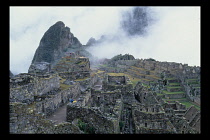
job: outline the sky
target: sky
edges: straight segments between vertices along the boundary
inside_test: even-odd
[[[41,39],[46,31],[54,24],[58,21],[63,21],[65,25],[69,27],[71,32],[77,37],[82,44],[85,45],[91,37],[98,39],[103,35],[111,35],[118,36],[121,40],[115,40],[110,42],[106,42],[96,47],[89,48],[89,51],[95,56],[99,58],[111,58],[115,55],[128,53],[134,55],[134,57],[140,59],[153,58],[159,61],[164,61],[181,63],[190,65],[191,66],[200,66],[200,7],[157,7],[151,7],[151,15],[155,22],[148,26],[147,31],[147,35],[143,36],[128,37],[122,29],[119,22],[122,20],[122,12],[132,10],[133,7],[76,7],[32,7],[10,6],[10,69],[13,74],[27,73],[35,52],[39,45]]]

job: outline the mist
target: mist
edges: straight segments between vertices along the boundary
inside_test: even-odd
[[[58,21],[63,21],[66,26],[70,27],[71,32],[77,37],[84,46],[92,36],[97,40],[103,35],[116,37],[118,38],[106,41],[97,46],[91,47],[88,50],[95,56],[99,58],[110,58],[118,54],[123,54],[128,53],[134,55],[135,58],[153,58],[159,61],[165,61],[183,63],[194,66],[200,66],[200,7],[150,7],[152,22],[145,28],[146,32],[144,35],[129,36],[121,26],[121,22],[123,18],[122,13],[127,11],[131,11],[134,7],[10,7],[10,69],[13,74],[23,73],[27,73],[27,72],[40,41],[45,32],[54,24]]]
[[[149,58],[153,58],[159,61],[164,61],[182,63],[187,64],[191,66],[200,66],[200,7],[150,7],[151,16],[151,22],[146,29],[146,33],[141,35],[130,36],[125,33],[122,29],[113,35],[119,38],[116,40],[108,40],[98,45],[89,48],[88,50],[98,58],[111,58],[115,55],[120,54],[126,54],[126,53],[134,55],[135,58],[142,58],[144,59]]]

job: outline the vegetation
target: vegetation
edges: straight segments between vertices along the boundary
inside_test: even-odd
[[[122,131],[123,125],[124,127],[124,122],[120,121],[119,124],[120,131]]]
[[[120,54],[118,55],[117,55],[110,59],[113,61],[122,60],[135,60],[134,56],[132,55],[126,54],[124,55]]]
[[[77,79],[74,81],[83,81],[88,79],[90,77],[86,77],[82,79]]]
[[[181,88],[181,86],[165,86],[166,88],[171,89],[177,88]]]
[[[179,83],[169,83],[169,86],[179,86],[181,84]]]
[[[95,128],[93,126],[89,126],[88,124],[84,122],[80,119],[78,119],[78,126],[80,129],[81,130],[86,134],[94,134],[95,132]]]
[[[163,90],[163,93],[166,94],[184,94],[184,92],[183,91],[175,92],[169,92],[165,90]]]
[[[106,73],[110,76],[125,76],[125,74],[123,73]]]
[[[156,60],[152,58],[149,58],[145,60],[149,61],[156,61]]]
[[[193,105],[193,107],[194,105],[196,109],[200,110],[200,106],[197,105],[192,102],[188,101],[181,101],[179,102],[185,105],[186,105],[187,109],[188,108]]]
[[[60,88],[63,90],[67,89],[73,85],[60,84]]]

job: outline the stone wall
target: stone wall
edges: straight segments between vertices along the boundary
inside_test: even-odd
[[[63,90],[59,92],[55,95],[47,96],[49,97],[37,104],[39,105],[37,105],[39,112],[40,112],[44,113],[46,116],[47,117],[51,115],[60,107],[69,101],[69,99],[77,99],[81,94],[80,88],[78,82],[77,84],[70,86],[68,89],[64,90]]]
[[[116,67],[117,65],[121,65],[132,66],[136,64],[139,60],[119,60],[115,62]]]
[[[51,64],[47,62],[35,62],[35,63],[30,65],[28,72],[29,73],[44,73],[52,71],[51,70]]]
[[[83,122],[89,124],[87,125],[93,126],[96,134],[111,134],[118,133],[119,127],[119,123],[116,118],[109,118],[104,116],[99,110],[91,108],[85,107],[80,107],[70,103],[67,106],[67,122],[71,122],[75,120],[75,119],[79,119]]]
[[[134,124],[136,132],[137,133],[175,133],[175,129],[174,129],[173,125],[171,125],[169,121],[162,118],[165,118],[164,113],[154,113],[144,112],[136,110],[133,110],[134,118]]]
[[[171,99],[184,98],[185,96],[185,94],[181,94],[183,93],[179,94],[165,94],[165,97]]]
[[[125,84],[125,76],[108,76],[108,81],[109,83],[113,83],[118,84],[116,82],[121,82],[119,84]]]
[[[15,77],[11,79],[10,80],[10,101],[15,102],[21,102],[30,103],[34,101],[34,96],[40,96],[44,94],[46,94],[52,90],[57,89],[60,87],[59,78],[57,74],[49,75],[43,78],[43,77],[36,76],[28,74],[22,74],[18,76],[20,77]]]
[[[15,133],[19,134],[26,133],[52,133],[53,122],[49,121],[50,120],[45,120],[42,114],[38,114],[34,112],[31,108],[28,108],[27,104],[21,103],[10,103],[10,133]]]
[[[53,121],[45,119],[45,116],[41,113],[36,113],[33,109],[28,107],[27,104],[21,103],[10,103],[10,133],[13,134],[79,134],[83,133],[78,127],[71,123],[66,122],[64,123],[60,123],[56,125],[55,124]]]
[[[134,94],[136,100],[137,100],[142,104],[150,105],[151,104],[157,104],[158,102],[154,95],[153,96],[153,92],[148,90],[148,88],[144,87],[141,82],[138,82],[136,86],[135,85]]]
[[[89,58],[83,57],[78,57],[74,58],[70,57],[65,57],[63,58],[54,66],[52,70],[54,71],[61,72],[81,72],[88,71],[86,72],[90,71],[90,63]]]
[[[82,79],[86,77],[90,77],[90,72],[86,71],[88,72],[59,72],[59,76],[64,79],[74,80],[78,79]]]
[[[36,95],[41,95],[45,94],[50,91],[54,89],[56,89],[60,87],[60,85],[59,76],[57,74],[53,74],[55,75],[52,75],[48,78],[38,78],[38,81],[34,83],[38,83],[37,84],[35,88],[37,89]]]
[[[64,133],[64,129],[63,131],[60,126],[54,126],[53,122],[49,120],[46,120],[47,117],[51,115],[60,107],[69,101],[70,98],[77,99],[81,94],[79,83],[76,83],[76,84],[72,86],[65,90],[59,91],[53,95],[39,96],[39,98],[37,97],[36,101],[35,101],[29,105],[25,103],[17,102],[10,103],[10,120],[11,118],[10,125],[10,132],[13,133]],[[73,126],[69,124],[70,125],[64,126],[68,128],[71,129]],[[71,133],[75,132],[73,130],[67,132]],[[80,133],[81,132],[75,130],[76,132]]]

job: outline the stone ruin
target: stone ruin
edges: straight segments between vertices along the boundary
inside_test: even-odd
[[[35,63],[30,65],[28,72],[29,73],[35,73],[40,74],[40,73],[44,74],[44,73],[52,71],[51,70],[51,64],[47,62],[35,62]]]
[[[130,60],[132,64],[129,64],[129,61],[120,60],[116,66],[125,65],[122,69],[126,73],[142,79],[134,86],[129,77],[125,75],[110,74],[105,71],[95,70],[90,70],[90,66],[88,58],[82,57],[72,56],[67,56],[63,58],[52,68],[46,63],[39,64],[35,65],[36,71],[30,65],[30,72],[20,74],[10,78],[10,133],[41,133],[56,134],[60,133],[67,134],[131,134],[165,134],[200,133],[200,111],[194,107],[186,108],[186,106],[176,101],[167,102],[166,99],[181,99],[186,93],[172,95],[167,93],[182,92],[186,88],[183,86],[178,88],[177,84],[188,86],[193,86],[197,81],[192,80],[195,76],[199,76],[198,71],[194,70],[194,75],[183,73],[182,74],[191,80],[181,79],[177,71],[185,69],[186,65],[169,65],[163,62],[162,63],[151,61],[135,60]],[[55,120],[51,120],[52,116],[63,107],[67,108],[64,116],[65,120],[58,122]],[[76,102],[72,103],[68,101],[73,98]],[[170,86],[176,82],[176,86]]]
[[[71,55],[69,56],[64,57],[53,67],[52,71],[58,72],[60,77],[72,80],[81,79],[85,78],[86,77],[90,77],[90,63],[88,58],[84,57],[77,57],[73,54],[75,53],[71,53]]]

